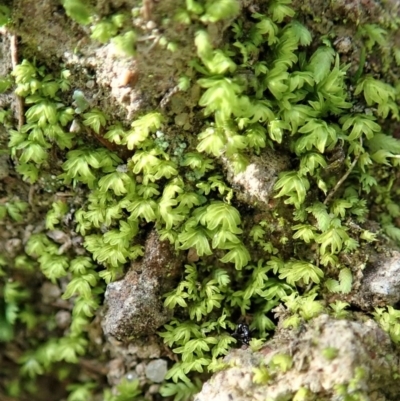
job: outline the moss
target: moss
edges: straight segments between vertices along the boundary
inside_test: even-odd
[[[170,242],[177,251],[190,253],[190,262],[183,267],[183,280],[165,296],[165,306],[175,310],[175,317],[158,333],[179,358],[166,377],[175,383],[165,384],[160,393],[166,396],[195,392],[188,382],[200,372],[220,369],[220,357],[226,354],[235,341],[231,334],[240,315],[250,319],[255,337],[264,338],[275,330],[271,309],[282,304],[286,306],[285,327],[295,327],[325,311],[344,318],[346,303],[327,307],[325,299],[331,293],[347,294],[351,291],[354,272],[345,255],[356,253],[360,245],[375,242],[375,235],[364,222],[371,218],[380,221],[387,234],[399,242],[397,194],[391,172],[398,164],[399,142],[387,133],[399,118],[396,74],[385,81],[385,72],[396,63],[396,54],[385,49],[394,29],[386,18],[360,27],[348,55],[336,40],[344,35],[343,27],[326,17],[338,29],[313,36],[306,26],[317,27],[306,15],[314,12],[303,2],[299,16],[286,0],[260,7],[256,13],[245,7],[226,33],[226,45],[216,45],[211,30],[219,20],[231,21],[238,12],[236,0],[215,2],[190,2],[178,12],[179,21],[189,24],[198,58],[192,62],[178,94],[168,107],[168,97],[161,100],[162,108],[139,115],[130,126],[86,102],[84,110],[76,109],[68,72],[64,68],[49,74],[45,67],[26,59],[12,72],[17,84],[16,93],[26,99],[26,125],[10,132],[10,151],[24,180],[54,193],[61,188],[83,197],[75,203],[56,201],[47,216],[46,228],[68,230],[82,237],[86,257],[59,246],[40,232],[30,236],[25,251],[50,281],[65,280],[64,299],[72,299],[72,325],[68,334],[42,344],[25,355],[23,370],[33,377],[59,362],[76,363],[88,344],[86,328],[99,305],[104,286],[120,276],[128,264],[142,255],[142,238],[150,226],[156,228],[161,238]],[[233,177],[238,175],[267,148],[290,156],[275,184],[274,212],[264,211],[265,203],[245,205],[246,197],[239,197],[225,178],[221,164],[229,164]],[[101,14],[102,20],[92,27],[94,38],[104,42],[120,32],[119,45],[133,52],[134,35],[118,19]],[[376,316],[397,341],[397,321],[389,320],[396,312],[379,310]],[[383,61],[375,64],[369,55],[364,61],[360,48],[380,50]],[[54,187],[42,184],[53,169],[60,172]],[[361,22],[362,15],[351,13],[347,17]],[[330,14],[345,6],[332,3]],[[109,38],[106,23],[114,24]],[[72,121],[82,129],[70,130]],[[85,22],[85,12],[81,12],[80,22]],[[352,231],[352,221],[361,227]],[[174,36],[165,41],[172,44]]]

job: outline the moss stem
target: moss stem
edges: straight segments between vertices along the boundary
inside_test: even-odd
[[[351,164],[349,168],[339,181],[338,181],[334,187],[330,192],[324,201],[324,205],[327,205],[332,198],[349,175],[354,168],[358,160],[360,155],[357,155]],[[362,146],[362,139],[360,138],[361,148]]]

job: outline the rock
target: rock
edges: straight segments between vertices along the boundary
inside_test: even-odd
[[[289,161],[287,157],[271,149],[264,149],[259,156],[251,156],[249,164],[243,172],[239,173],[235,173],[230,161],[226,158],[221,159],[226,171],[227,179],[232,186],[236,191],[238,199],[252,206],[261,203],[266,206],[273,192],[273,187],[278,177],[279,173],[289,168]]]
[[[120,379],[125,373],[125,369],[124,362],[122,358],[117,358],[110,360],[108,363],[108,370],[107,377],[109,384],[114,385],[118,384],[120,380]]]
[[[374,258],[371,255],[363,274],[363,278],[359,293],[359,296],[369,301],[374,306],[393,305],[400,301],[400,252],[393,249],[385,254],[376,254]]]
[[[165,309],[161,297],[170,287],[179,270],[183,258],[174,254],[169,243],[160,241],[156,232],[152,230],[146,242],[143,260],[133,262],[125,277],[121,280],[108,284],[105,296],[105,305],[106,309],[102,324],[103,330],[106,335],[110,335],[122,340],[134,336],[141,336],[154,333],[156,329],[168,321],[171,316],[171,311]]]
[[[158,384],[152,384],[151,386],[150,384],[148,391],[146,392],[150,395],[154,395],[159,393],[160,389],[160,385]]]
[[[144,377],[145,376],[146,366],[146,362],[142,362],[138,364],[137,363],[135,370],[136,374],[140,377]]]
[[[132,381],[140,379],[139,378],[135,371],[131,371],[127,372],[125,376],[128,381]]]
[[[204,384],[200,393],[195,397],[195,401],[203,401],[292,400],[295,395],[301,399],[324,401],[344,399],[351,394],[357,394],[357,400],[377,400],[394,401],[398,400],[398,385],[392,373],[399,370],[399,355],[397,355],[388,335],[371,320],[364,322],[335,320],[326,315],[322,315],[296,331],[284,330],[278,331],[273,339],[269,341],[257,352],[240,349],[232,350],[225,358],[228,368],[216,374]],[[266,379],[259,384],[254,382],[256,369],[265,369]],[[309,393],[310,398],[300,398],[300,395]],[[279,364],[283,360],[287,360],[287,364]]]
[[[157,359],[152,361],[146,366],[145,375],[146,373],[146,378],[156,383],[161,383],[164,379],[168,369],[167,362],[166,360],[161,359]]]
[[[57,325],[60,329],[65,329],[70,326],[71,320],[71,313],[68,311],[61,310],[57,312],[55,316],[55,320]]]
[[[63,231],[59,230],[49,230],[51,231],[47,231],[46,235],[55,242],[59,244],[64,244],[67,242],[71,242],[70,236]]]
[[[40,293],[42,297],[42,302],[45,304],[50,304],[54,303],[57,299],[61,298],[62,293],[60,288],[58,285],[48,282],[44,282],[40,289]]]
[[[147,339],[147,344],[130,343],[129,342],[128,349],[129,354],[134,355],[139,358],[142,359],[146,359],[157,358],[159,357],[161,352],[160,347],[157,343],[153,342],[152,342]]]
[[[347,254],[343,261],[347,267],[351,268],[353,277],[352,288],[350,294],[336,294],[332,297],[330,297],[329,302],[333,302],[338,299],[356,306],[365,311],[372,311],[377,307],[381,307],[390,305],[395,306],[400,300],[400,250],[385,238],[380,238],[379,243],[376,247],[368,246],[364,246],[362,254],[356,252],[352,254]]]
[[[114,386],[118,383],[125,377],[127,380],[132,381],[138,379],[140,383],[149,382],[146,378],[146,370],[147,364],[153,360],[159,359],[162,354],[161,346],[159,339],[154,335],[134,340],[130,339],[129,342],[118,341],[115,337],[109,336],[103,348],[103,352],[108,355],[111,360],[116,360],[120,361],[122,368],[116,369],[113,370],[113,374],[109,383]]]

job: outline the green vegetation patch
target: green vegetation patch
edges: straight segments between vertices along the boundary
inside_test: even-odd
[[[89,108],[77,91],[73,95],[68,70],[63,70],[56,76],[34,62],[23,60],[12,73],[16,83],[15,93],[25,99],[26,121],[20,130],[11,129],[9,147],[18,172],[26,182],[35,183],[53,167],[52,150],[64,161],[57,174],[58,187],[85,194],[79,207],[72,211],[66,202],[54,200],[46,216],[46,230],[64,229],[66,214],[73,214],[74,231],[82,236],[86,255],[60,252],[60,246],[42,232],[34,233],[27,242],[24,256],[52,282],[67,281],[62,299],[73,299],[72,322],[67,336],[32,341],[32,348],[21,358],[21,373],[32,378],[52,369],[56,363],[74,364],[86,353],[89,343],[87,328],[100,304],[105,285],[121,276],[129,263],[143,256],[143,236],[154,226],[162,240],[169,241],[177,252],[193,252],[197,260],[183,267],[182,280],[165,296],[164,306],[175,310],[173,319],[157,333],[179,359],[168,372],[160,394],[182,400],[198,390],[200,373],[217,371],[223,367],[222,358],[237,341],[232,335],[240,316],[248,320],[255,339],[253,345],[272,334],[275,327],[272,310],[283,303],[288,313],[282,325],[295,328],[325,310],[339,318],[346,317],[348,304],[339,301],[329,306],[323,301],[326,293],[348,294],[352,289],[353,272],[341,256],[355,254],[362,245],[376,241],[376,234],[363,226],[367,219],[378,219],[387,235],[400,242],[400,231],[394,224],[400,213],[392,170],[399,165],[400,143],[384,127],[399,119],[398,88],[381,80],[380,74],[361,74],[354,82],[329,39],[315,38],[296,17],[289,0],[269,2],[265,9],[235,18],[227,35],[231,38],[220,48],[214,47],[206,29],[198,29],[194,39],[198,57],[191,63],[191,77],[180,80],[183,91],[195,82],[203,89],[198,105],[203,114],[201,131],[182,138],[172,135],[173,119],[166,113],[152,111],[136,118],[129,127],[114,122],[100,110]],[[219,158],[225,157],[237,173],[243,171],[252,155],[260,155],[264,147],[291,154],[292,170],[280,173],[275,185],[275,209],[271,212],[238,202],[220,167]],[[16,320],[29,326],[23,306],[29,295],[18,282],[8,283],[3,268],[0,289],[2,295],[0,341],[11,341]],[[231,0],[201,2],[187,1],[176,17],[182,22],[211,23],[240,14],[238,2]],[[92,26],[92,38],[102,42],[112,39],[123,49],[134,51],[135,34],[129,31],[116,36],[123,24],[117,14]],[[390,307],[376,311],[376,318],[397,342],[398,336],[398,311]],[[63,2],[68,15],[83,24],[90,23],[89,5],[76,0]],[[28,205],[17,200],[0,205],[0,217],[21,221]],[[363,26],[368,50],[384,45],[385,31],[372,26]],[[92,382],[70,386],[69,401],[88,399],[95,386]],[[291,367],[291,358],[281,355],[274,359],[274,369],[285,371]],[[121,382],[118,391],[139,394],[136,384]],[[264,382],[269,379],[266,371],[258,369],[254,381]],[[132,152],[128,158],[114,151],[114,147]],[[128,399],[106,393],[109,400]],[[69,130],[74,120],[82,129]],[[334,352],[327,349],[327,359],[334,359]],[[262,216],[256,223],[251,220],[258,214]],[[75,99],[79,109],[71,107]]]

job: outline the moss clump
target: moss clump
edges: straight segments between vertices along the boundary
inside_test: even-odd
[[[353,268],[342,255],[355,254],[363,244],[375,242],[375,234],[362,225],[370,218],[378,219],[388,235],[399,241],[400,233],[393,223],[400,214],[390,173],[398,165],[399,141],[388,134],[385,126],[398,119],[398,91],[392,82],[384,82],[379,74],[364,70],[362,65],[354,77],[348,73],[355,65],[344,65],[329,36],[314,39],[287,0],[271,2],[256,12],[247,9],[233,22],[226,45],[217,48],[206,29],[198,29],[194,39],[198,57],[193,61],[179,88],[184,91],[196,82],[203,90],[198,105],[200,131],[197,136],[186,134],[177,137],[173,114],[154,110],[136,118],[129,127],[115,122],[99,109],[74,110],[68,70],[62,70],[58,76],[25,59],[13,72],[17,86],[15,93],[24,98],[27,106],[26,122],[20,130],[11,130],[9,146],[19,174],[30,183],[38,182],[45,170],[56,169],[60,185],[83,197],[79,204],[55,201],[46,218],[46,229],[67,229],[82,236],[87,255],[78,255],[66,247],[62,249],[42,232],[31,235],[24,250],[50,281],[66,280],[64,299],[73,299],[72,322],[68,334],[34,346],[23,358],[23,372],[34,377],[59,362],[76,363],[89,343],[86,331],[105,286],[123,273],[126,266],[143,255],[143,237],[150,227],[155,227],[161,239],[170,241],[178,252],[188,251],[195,262],[185,264],[182,281],[165,296],[165,306],[175,310],[175,316],[159,333],[163,340],[180,358],[168,372],[161,394],[182,399],[197,390],[191,381],[198,373],[215,371],[221,367],[220,357],[226,354],[236,340],[231,336],[240,315],[249,320],[254,337],[265,338],[275,327],[271,310],[281,304],[286,306],[285,327],[296,327],[325,310],[340,318],[345,317],[347,304],[340,301],[327,307],[324,297],[331,292],[345,294],[352,290]],[[220,163],[221,157],[237,174],[244,169],[254,155],[260,155],[265,147],[290,155],[291,168],[279,175],[275,185],[277,202],[272,212],[242,204],[225,178]],[[239,10],[236,0],[189,2],[178,13],[180,23],[206,24],[233,17]],[[95,38],[105,42],[119,30],[120,19],[100,21],[92,30]],[[360,38],[367,49],[384,46],[384,33],[375,26],[365,26]],[[89,13],[73,0],[66,2],[67,13],[85,24]],[[133,49],[133,35],[127,31],[120,40],[123,48]],[[60,167],[52,157],[52,151],[64,162]],[[383,321],[387,317],[380,309],[376,316]],[[361,226],[357,232],[350,229],[353,222]],[[11,299],[7,307],[20,301]]]

